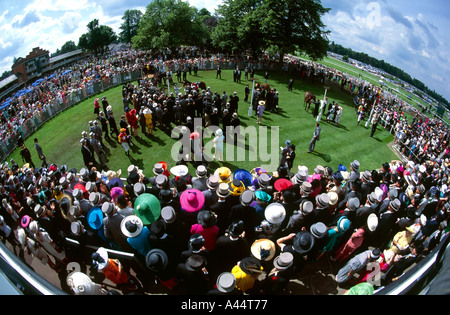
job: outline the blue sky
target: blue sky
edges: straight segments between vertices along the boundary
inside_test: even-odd
[[[344,0],[322,0],[322,4],[332,10],[322,18],[331,32],[329,39],[339,44],[384,60],[400,68],[450,100],[450,80],[446,77],[450,72],[450,23],[448,17],[450,13],[450,2],[445,0],[418,1],[394,0],[364,1]],[[0,73],[11,68],[13,57],[25,57],[32,48],[37,46],[54,52],[70,39],[77,43],[79,37],[86,32],[86,24],[96,17],[102,24],[108,25],[118,32],[123,12],[128,9],[140,9],[144,12],[149,0],[20,0],[10,1],[0,1]],[[212,12],[222,0],[189,0],[190,4],[199,8],[205,7]]]

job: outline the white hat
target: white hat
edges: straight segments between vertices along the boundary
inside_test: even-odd
[[[134,215],[129,215],[124,218],[121,222],[121,230],[124,235],[131,238],[136,236],[140,234],[143,228],[143,223],[141,219],[138,216]]]
[[[378,218],[376,214],[374,213],[372,213],[368,216],[367,221],[367,226],[369,230],[369,231],[374,232],[378,225]]]
[[[188,167],[185,165],[179,165],[172,167],[170,170],[171,173],[176,176],[186,176],[188,173]]]
[[[284,207],[281,203],[272,203],[267,206],[264,213],[266,220],[273,224],[277,224],[282,223],[286,215],[286,211]]]

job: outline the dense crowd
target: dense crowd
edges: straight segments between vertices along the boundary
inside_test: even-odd
[[[328,166],[317,165],[313,170],[301,165],[296,168],[282,162],[276,172],[271,173],[257,166],[252,170],[238,169],[233,172],[225,166],[210,171],[205,161],[197,161],[195,174],[190,174],[186,163],[156,163],[152,170],[142,170],[132,164],[124,174],[108,170],[100,155],[98,164],[86,155],[84,168],[77,170],[64,165],[51,164],[44,167],[20,166],[13,161],[3,164],[1,170],[1,206],[0,229],[3,239],[11,244],[22,258],[25,251],[57,272],[63,289],[74,294],[152,293],[167,292],[171,294],[278,294],[285,292],[290,280],[301,275],[306,266],[328,258],[336,270],[336,284],[349,289],[348,293],[367,293],[396,280],[406,269],[426,255],[447,235],[450,204],[448,185],[449,162],[446,150],[448,132],[440,121],[417,117],[409,124],[393,100],[384,98],[381,89],[361,83],[354,93],[362,104],[376,105],[371,117],[373,126],[381,123],[394,129],[397,143],[407,149],[414,145],[419,149],[409,152],[409,160],[382,163],[379,170],[368,170],[355,159],[350,165]],[[86,147],[111,136],[122,142],[125,152],[135,136],[158,129],[169,131],[172,123],[184,125],[184,131],[196,137],[191,118],[203,117],[203,123],[225,127],[233,124],[239,103],[238,97],[189,84],[172,93],[167,93],[146,77],[136,83],[123,85],[123,114],[118,128],[107,99],[96,100],[94,111],[98,119],[80,141]],[[83,80],[88,72],[92,77],[101,76],[110,68],[144,66],[150,62],[138,53],[122,52],[108,61],[86,63],[71,71],[73,77]],[[337,78],[336,73],[311,63],[296,63],[291,60],[287,64],[305,75],[320,79],[322,73]],[[255,101],[272,102],[277,91],[261,89]],[[379,282],[372,280],[373,270],[367,266],[374,263],[379,265]],[[74,262],[80,265],[79,271],[68,274],[67,265]],[[58,79],[58,83],[64,90],[68,85]],[[161,59],[153,59],[155,70]],[[95,150],[89,147],[92,158]],[[343,88],[351,88],[347,82]]]

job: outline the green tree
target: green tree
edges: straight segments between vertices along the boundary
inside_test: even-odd
[[[249,49],[256,55],[262,50],[279,51],[281,61],[285,54],[300,51],[310,56],[314,59],[320,59],[326,55],[328,45],[327,32],[321,18],[329,9],[323,7],[319,0],[224,0],[223,5],[217,10],[220,19],[211,36],[214,43],[219,49],[241,51]]]
[[[177,47],[181,45],[197,45],[201,46],[206,32],[202,19],[197,18],[198,11],[195,7],[191,7],[188,3],[180,0],[155,0],[148,5],[145,13],[142,17],[137,34],[132,40],[133,48],[138,49],[156,49],[169,48],[173,51]]]
[[[116,41],[117,36],[110,26],[103,25],[99,25],[98,19],[94,19],[88,23],[87,27],[89,31],[85,33],[80,36],[78,46],[83,49],[91,51],[93,54],[97,55],[104,54],[107,50],[109,45]]]
[[[258,17],[259,12],[255,9],[260,5],[261,0],[224,0],[222,5],[219,6],[217,12],[219,20],[211,35],[213,45],[222,51],[227,52],[251,50],[255,57],[262,49],[262,36],[260,20]]]
[[[119,34],[120,41],[126,43],[131,43],[133,37],[137,35],[138,27],[139,29],[139,23],[141,19],[143,14],[140,10],[126,10],[122,18],[123,22],[120,27],[121,31]]]

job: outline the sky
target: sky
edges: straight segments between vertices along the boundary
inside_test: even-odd
[[[330,33],[328,39],[338,44],[383,60],[403,70],[446,98],[450,101],[450,80],[446,77],[450,72],[450,22],[448,18],[450,11],[450,2],[446,0],[419,1],[415,0],[381,0],[377,1],[365,0],[322,0],[323,6],[331,9],[322,19]],[[87,31],[87,23],[96,18],[101,24],[111,26],[118,34],[123,14],[127,9],[140,9],[143,13],[150,0],[13,0],[1,0],[0,5],[0,73],[11,69],[14,57],[24,57],[35,47],[40,47],[53,53],[67,41],[72,40],[77,43],[80,36]],[[222,0],[184,0],[198,8],[206,8],[213,13]]]

